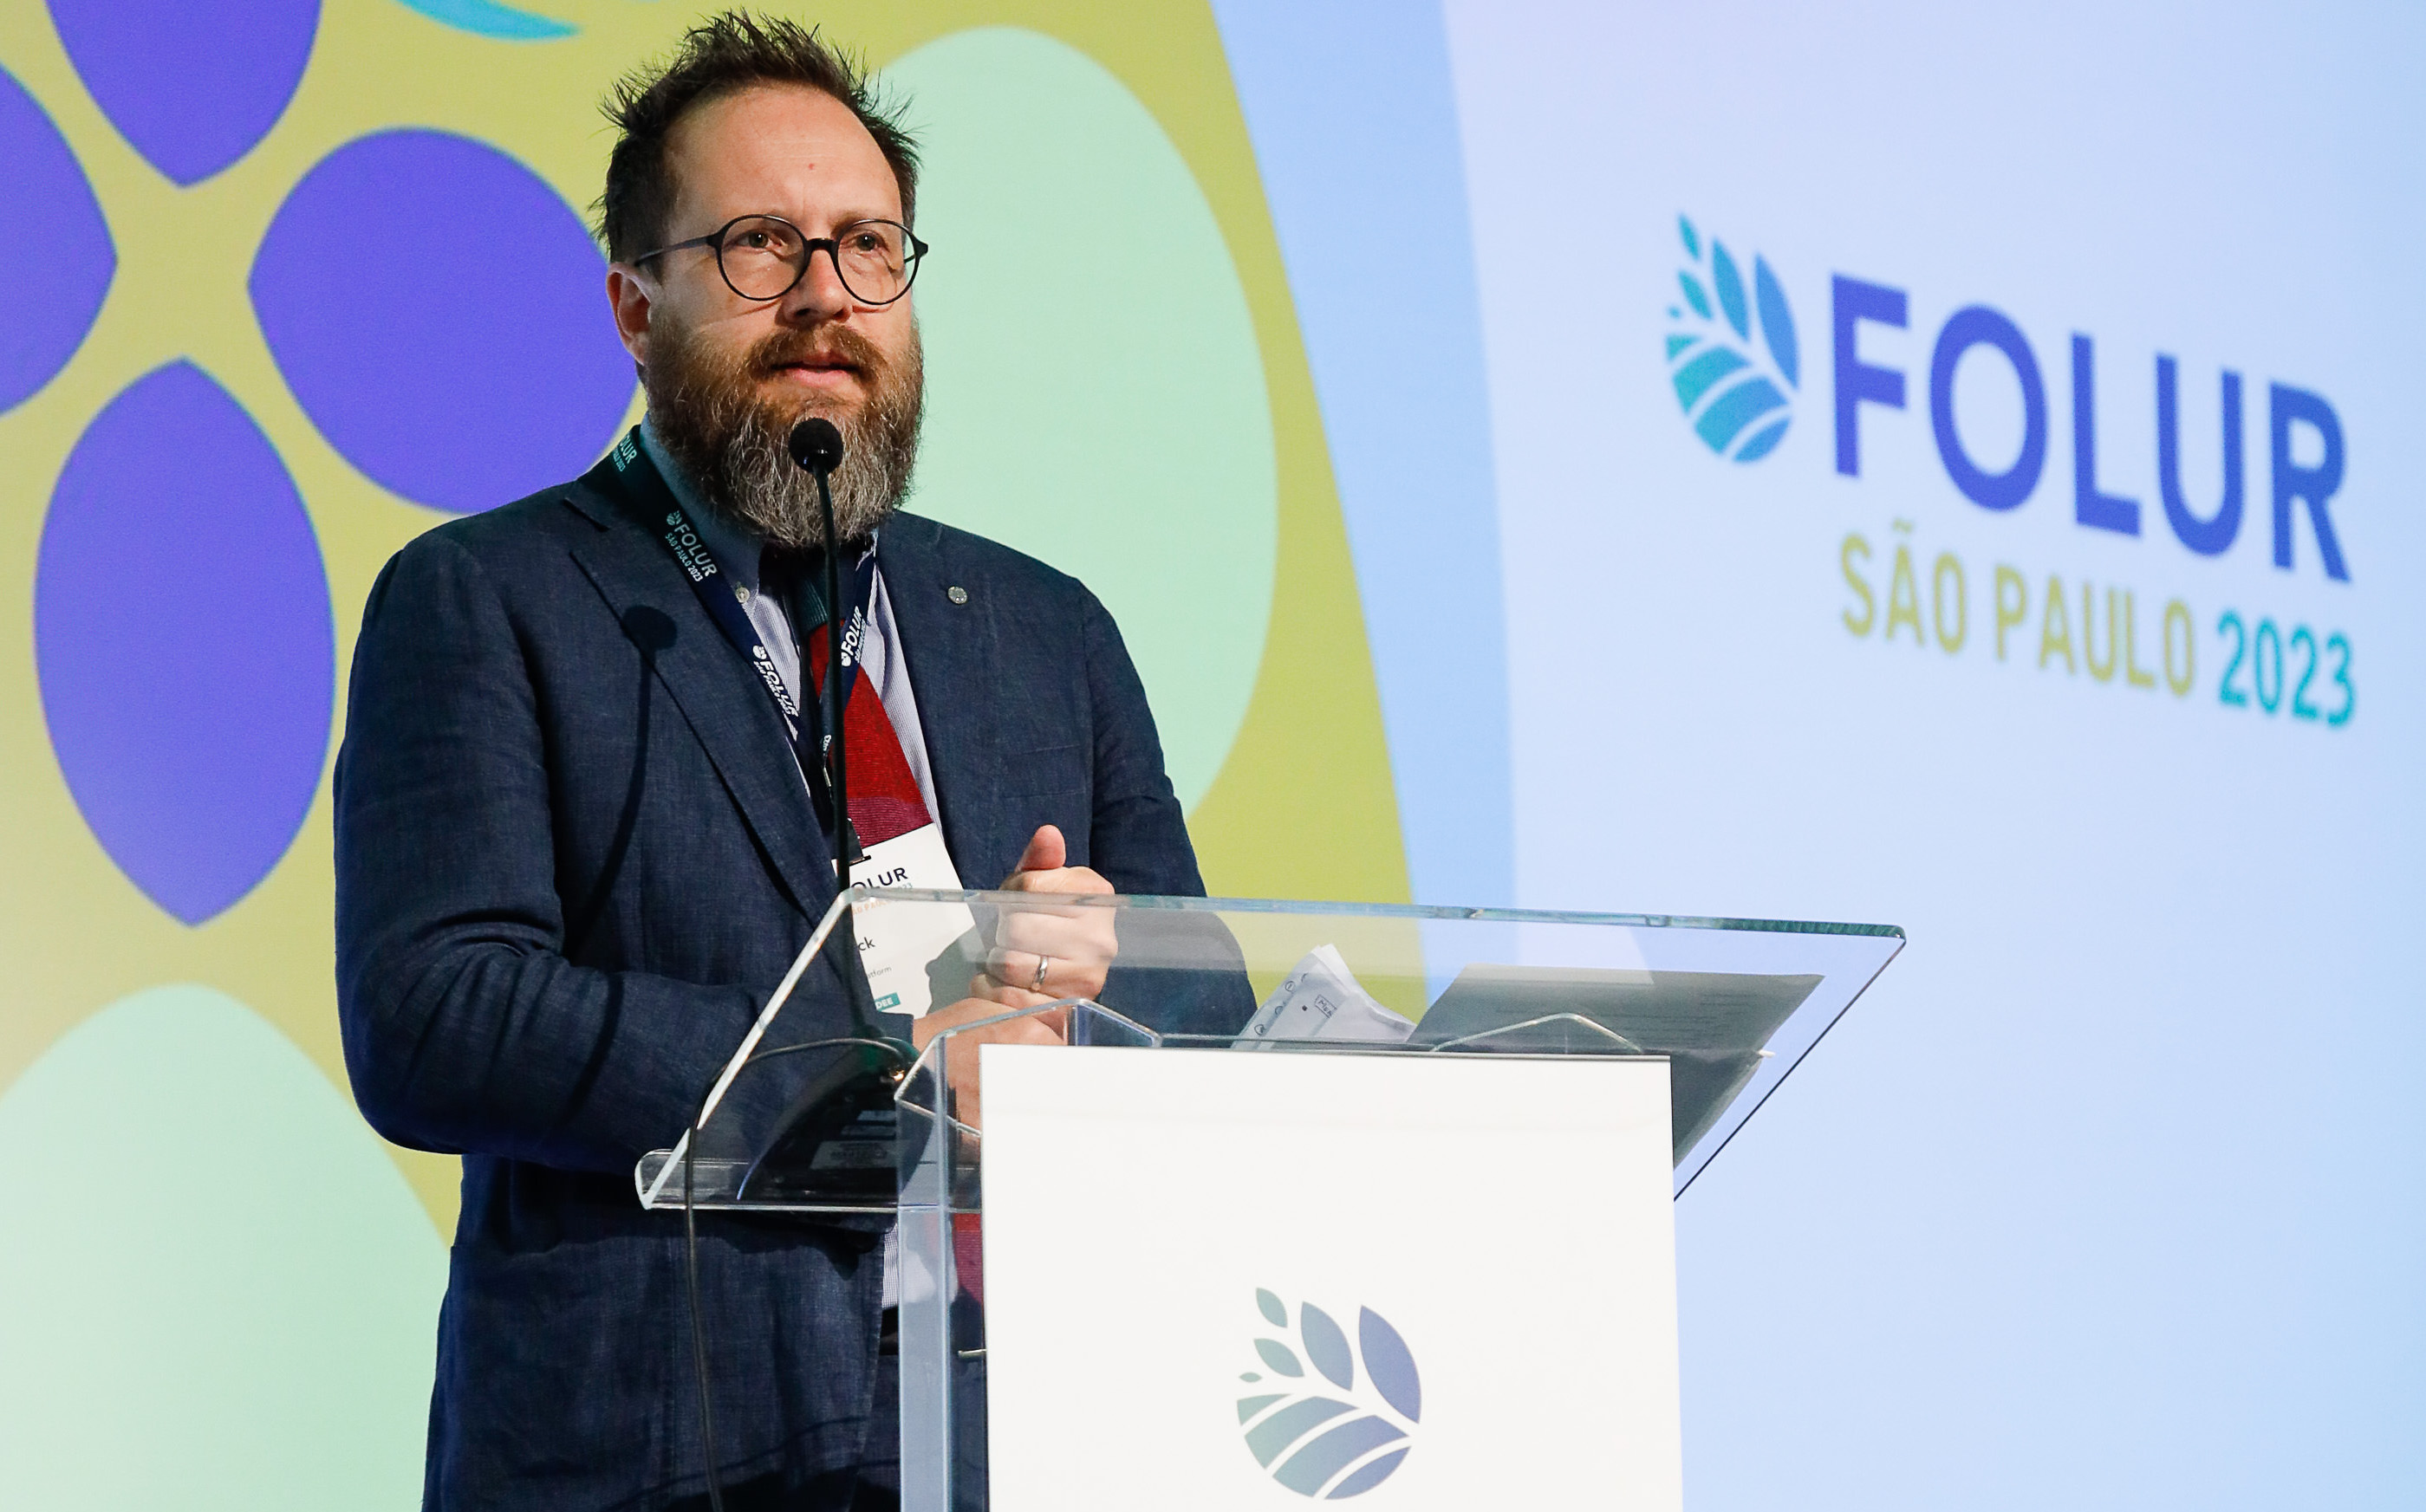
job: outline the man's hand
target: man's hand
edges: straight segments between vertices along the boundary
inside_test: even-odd
[[[1093,998],[1100,992],[1117,949],[1113,911],[1100,907],[1006,909],[998,919],[986,971],[972,980],[971,995],[1012,1008],[1064,998]],[[1001,891],[1039,893],[1111,894],[1111,884],[1090,868],[1066,866],[1067,847],[1059,829],[1048,825],[1036,830],[1011,875],[1001,884]]]
[[[922,1051],[938,1034],[1002,1014],[1099,993],[1117,949],[1112,910],[1098,908],[1024,908],[1000,914],[986,971],[971,979],[970,997],[920,1017],[912,1026],[913,1044]],[[955,1037],[947,1076],[961,1123],[982,1127],[977,1047],[981,1043],[1065,1044],[1067,1006],[961,1035]],[[1001,891],[1065,894],[1110,894],[1111,885],[1090,868],[1066,866],[1067,844],[1059,828],[1046,825],[1037,830]]]
[[[952,1043],[946,1079],[955,1097],[954,1117],[973,1128],[982,1128],[978,1047],[984,1043],[1059,1045],[1065,1043],[1067,1011],[1064,1007],[958,1035]],[[1002,998],[970,997],[914,1020],[911,1030],[912,1042],[921,1053],[933,1038],[944,1032],[1006,1013],[1051,1003],[1053,998],[997,987]]]

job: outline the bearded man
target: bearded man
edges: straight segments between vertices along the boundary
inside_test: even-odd
[[[922,883],[1199,894],[1202,883],[1140,684],[1108,613],[1079,583],[998,545],[899,510],[916,449],[923,379],[910,286],[926,249],[914,233],[915,148],[850,64],[800,27],[735,14],[694,29],[670,64],[624,82],[607,106],[619,132],[600,208],[613,317],[645,385],[649,419],[582,478],[426,533],[387,565],[364,610],[335,782],[338,984],[348,1064],[364,1114],[391,1141],[464,1156],[461,1214],[440,1327],[424,1504],[432,1508],[651,1508],[699,1497],[707,1484],[686,1313],[682,1221],[637,1206],[635,1160],[671,1143],[835,894],[836,821],[814,726],[829,615],[814,484],[784,452],[790,427],[808,414],[835,421],[847,443],[833,484],[847,622],[865,639],[847,698],[850,816],[864,844],[924,844]],[[879,1507],[893,1504],[896,1362],[884,1354],[888,1249],[863,1232],[704,1215],[698,1247],[720,1475],[728,1506]],[[899,1032],[922,1046],[940,1028],[1100,988],[1108,949],[1036,941]],[[795,999],[804,1030],[849,1033],[848,987],[840,972],[811,974]],[[987,1033],[1050,1042],[1049,1022],[1028,1019]]]

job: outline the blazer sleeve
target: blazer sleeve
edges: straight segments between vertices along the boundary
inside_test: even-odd
[[[1159,740],[1141,684],[1110,614],[1088,592],[1081,607],[1093,721],[1094,799],[1090,864],[1121,893],[1201,897],[1205,892],[1179,803],[1166,773]],[[1113,968],[1103,999],[1160,1031],[1182,1034],[1227,1036],[1239,1032],[1256,1007],[1240,950],[1220,915],[1156,911],[1143,921],[1164,935],[1158,951],[1205,963],[1190,970]]]
[[[625,1172],[641,1152],[667,1145],[685,1126],[765,994],[744,987],[703,987],[639,973],[590,970],[568,961],[555,869],[549,772],[536,689],[515,628],[493,580],[464,546],[439,531],[412,543],[383,571],[368,600],[353,663],[345,735],[334,777],[337,986],[346,1062],[359,1106],[377,1132],[399,1145],[445,1152],[480,1152],[575,1169]]]
[[[1162,750],[1145,693],[1113,619],[1091,591],[1081,588],[1081,622],[1092,719],[1093,803],[1088,862],[1122,893],[1202,896],[1205,889],[1181,810],[1165,769]]]

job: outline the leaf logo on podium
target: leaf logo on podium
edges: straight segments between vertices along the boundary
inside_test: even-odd
[[[1694,430],[1713,451],[1744,464],[1765,458],[1783,439],[1792,419],[1789,393],[1799,389],[1799,347],[1791,313],[1782,287],[1764,258],[1755,255],[1749,295],[1740,266],[1721,241],[1704,238],[1689,218],[1679,216],[1678,228],[1687,261],[1676,276],[1685,305],[1669,309],[1672,326],[1665,341],[1670,378],[1677,398]],[[1753,342],[1755,316],[1760,341]]]
[[[1342,1500],[1371,1489],[1396,1472],[1410,1451],[1421,1407],[1420,1380],[1413,1355],[1392,1324],[1369,1309],[1360,1309],[1354,1343],[1335,1319],[1310,1302],[1299,1305],[1297,1327],[1290,1329],[1288,1309],[1274,1293],[1259,1288],[1253,1295],[1262,1319],[1284,1337],[1255,1337],[1253,1344],[1263,1369],[1242,1373],[1239,1380],[1261,1389],[1237,1400],[1237,1412],[1247,1448],[1280,1485],[1309,1498]]]

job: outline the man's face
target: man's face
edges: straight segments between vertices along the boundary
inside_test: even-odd
[[[642,371],[654,422],[669,447],[721,505],[779,544],[804,545],[820,539],[809,480],[784,457],[781,442],[794,422],[812,412],[833,418],[846,436],[846,461],[834,479],[838,527],[847,539],[864,537],[899,499],[914,452],[923,374],[911,297],[879,307],[860,303],[841,285],[831,257],[817,252],[801,281],[778,300],[747,300],[725,284],[710,249],[690,247],[635,266],[619,263],[609,269],[608,289],[624,343]],[[827,237],[857,220],[901,218],[898,183],[873,138],[841,101],[803,87],[753,88],[695,107],[677,123],[668,144],[677,200],[660,240],[667,245],[708,234],[739,216],[765,214],[789,220],[812,237]]]

